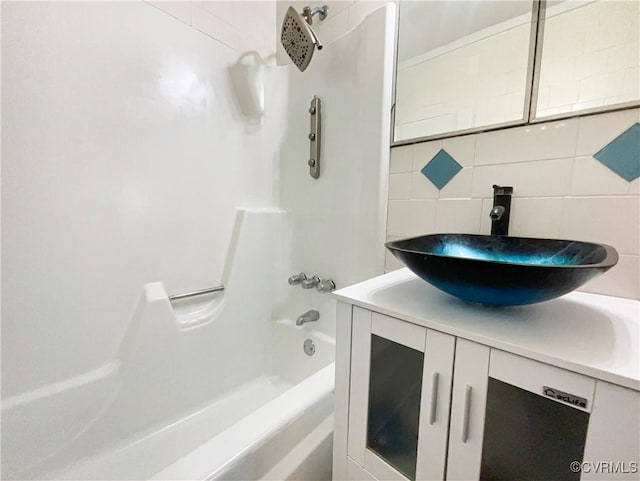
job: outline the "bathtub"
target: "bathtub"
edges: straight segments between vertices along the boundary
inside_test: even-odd
[[[270,323],[267,349],[261,375],[220,396],[208,405],[162,428],[55,471],[39,475],[46,479],[147,479],[162,480],[321,479],[331,479],[331,458],[333,425],[334,339],[308,327],[299,327],[289,320]],[[316,347],[313,355],[306,355],[302,344],[310,338]]]

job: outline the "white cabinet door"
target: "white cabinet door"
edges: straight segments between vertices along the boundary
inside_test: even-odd
[[[548,479],[579,480],[581,475],[571,470],[572,462],[581,460],[584,452],[590,413],[593,408],[595,381],[591,378],[518,356],[463,340],[458,340],[456,350],[447,477],[452,480],[505,479]]]
[[[452,481],[473,480],[479,480],[480,472],[487,387],[490,348],[482,345],[458,338],[456,345],[450,428],[447,479]]]
[[[435,480],[444,478],[449,411],[449,406],[455,337],[431,331],[419,326],[354,307],[352,334],[351,382],[349,410],[348,456],[377,479],[392,480],[422,479]]]
[[[632,390],[601,381],[597,381],[592,413],[590,419],[583,461],[581,466],[582,480],[640,480],[640,392]]]

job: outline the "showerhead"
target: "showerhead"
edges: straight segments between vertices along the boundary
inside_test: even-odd
[[[310,21],[313,14],[319,13],[321,20],[325,18],[327,7],[325,6],[320,9],[314,9],[312,12],[305,8],[305,18],[308,17],[308,21],[305,20],[293,7],[289,7],[283,21],[281,33],[281,42],[285,50],[295,65],[302,71],[306,69],[310,62],[316,47],[320,51],[323,47],[315,33],[307,22]]]

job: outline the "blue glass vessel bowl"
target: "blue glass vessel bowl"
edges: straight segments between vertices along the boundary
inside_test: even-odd
[[[538,303],[558,297],[574,290],[589,280],[605,272],[618,262],[618,254],[614,248],[607,245],[565,240],[462,234],[434,234],[389,242],[384,245],[416,275],[441,290],[464,300],[489,306],[511,306]]]

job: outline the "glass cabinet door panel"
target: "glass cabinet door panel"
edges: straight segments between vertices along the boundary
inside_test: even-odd
[[[525,481],[554,480],[571,481],[580,479],[580,473],[575,473],[569,468],[573,461],[581,462],[583,458],[589,419],[589,413],[582,411],[490,377],[488,383],[488,387],[480,479],[484,481],[511,480]]]
[[[367,427],[367,448],[374,452],[408,478],[414,480],[416,471],[418,434],[424,353],[378,336],[371,335],[371,349],[368,420]]]

